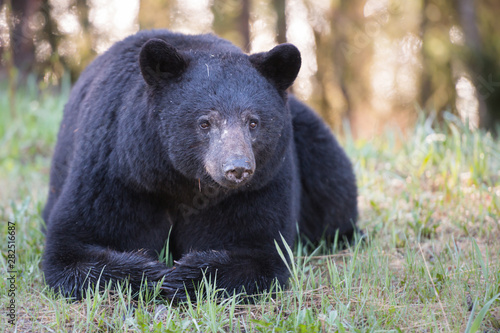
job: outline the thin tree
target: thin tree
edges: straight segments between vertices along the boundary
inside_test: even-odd
[[[478,27],[477,21],[478,17],[477,12],[478,1],[460,0],[456,0],[456,3],[464,36],[465,42],[464,60],[469,71],[473,73],[471,77],[476,87],[476,97],[479,103],[479,126],[489,130],[495,131],[496,125],[500,124],[500,67],[497,56],[491,55],[485,50],[485,43]],[[483,1],[482,5],[493,12],[497,12],[500,7],[492,2]],[[487,39],[489,37],[488,43],[495,43],[495,39],[485,34]]]

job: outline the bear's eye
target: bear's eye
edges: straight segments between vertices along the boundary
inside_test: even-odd
[[[200,121],[199,125],[201,129],[205,129],[205,130],[209,128],[210,126],[210,122],[207,120],[204,120]]]
[[[249,128],[252,129],[256,129],[258,125],[258,121],[255,119],[251,119],[253,120],[250,120],[249,124]]]

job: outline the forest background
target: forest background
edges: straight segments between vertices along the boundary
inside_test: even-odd
[[[456,114],[472,128],[481,127],[492,131],[500,121],[500,4],[497,0],[199,0],[0,0],[0,78],[10,78],[11,91],[32,72],[40,79],[40,87],[58,85],[67,73],[73,82],[89,62],[115,42],[141,29],[164,28],[191,34],[211,32],[228,39],[249,53],[267,51],[277,43],[290,42],[298,46],[303,56],[303,66],[293,92],[314,107],[334,129],[342,129],[342,119],[349,119],[354,137],[369,138],[380,133],[388,126],[396,126],[404,131],[414,124],[419,112],[434,113],[440,118],[445,110]]]

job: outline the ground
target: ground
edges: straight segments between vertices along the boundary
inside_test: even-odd
[[[369,141],[353,140],[346,130],[340,140],[354,164],[359,187],[360,227],[367,233],[366,241],[343,251],[322,248],[306,255],[300,246],[292,250],[295,256],[289,289],[278,291],[274,298],[266,294],[254,305],[239,304],[235,298],[217,302],[208,280],[205,288],[206,298],[198,302],[175,306],[147,297],[133,300],[127,292],[105,293],[72,304],[47,292],[40,266],[44,237],[40,230],[42,222],[40,214],[46,198],[50,160],[64,104],[68,95],[67,84],[61,93],[38,92],[33,81],[25,90],[17,91],[13,110],[9,105],[5,83],[0,83],[0,244],[2,255],[0,259],[0,332],[81,332],[112,331],[116,332],[213,331],[327,331],[350,332],[381,331],[406,332],[498,332],[500,328],[500,300],[494,299],[500,292],[500,143],[489,135],[478,131],[469,131],[467,126],[449,113],[439,120],[421,114],[416,126],[403,134],[393,130]],[[14,273],[9,272],[9,221],[14,222],[15,254]],[[13,299],[16,311],[15,326],[9,325],[8,308]],[[16,278],[13,290],[8,279],[13,274]]]

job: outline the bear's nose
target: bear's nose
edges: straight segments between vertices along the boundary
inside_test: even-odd
[[[235,158],[226,163],[223,164],[223,170],[225,174],[226,179],[232,182],[239,183],[248,179],[249,179],[253,172],[250,162],[243,158]]]

